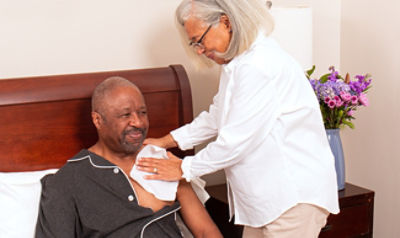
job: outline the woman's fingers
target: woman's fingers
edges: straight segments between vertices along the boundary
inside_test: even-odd
[[[169,159],[144,158],[139,159],[136,164],[138,169],[146,172],[153,173],[152,175],[148,175],[144,178],[149,179],[155,179],[169,181],[176,181],[181,179],[182,175],[181,165],[182,161],[171,153],[168,153]]]

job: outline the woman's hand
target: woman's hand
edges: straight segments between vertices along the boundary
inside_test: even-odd
[[[143,144],[150,144],[158,146],[164,148],[168,149],[169,148],[177,147],[178,146],[174,139],[173,138],[171,134],[168,134],[164,136],[159,138],[149,138],[145,139]]]
[[[153,173],[154,174],[145,176],[145,179],[158,180],[173,181],[177,181],[181,179],[183,173],[181,169],[182,160],[174,155],[170,152],[167,153],[169,159],[144,158],[139,159],[136,163],[138,169],[142,171]]]

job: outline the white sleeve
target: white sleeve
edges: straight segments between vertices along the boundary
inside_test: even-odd
[[[213,103],[209,108],[208,112],[204,111],[197,116],[192,122],[170,132],[170,133],[178,145],[181,150],[186,150],[191,149],[195,146],[204,142],[213,137],[217,135],[217,122],[216,116],[218,108],[217,101],[218,95],[214,96]]]
[[[234,83],[225,122],[220,128],[216,141],[212,142],[205,148],[199,152],[194,156],[185,157],[182,164],[183,176],[186,180],[190,181],[193,177],[201,176],[233,165],[243,159],[256,147],[265,139],[279,116],[279,101],[276,88],[272,79],[268,77],[259,69],[252,65],[245,64],[236,70],[234,78],[229,79],[234,81]]]

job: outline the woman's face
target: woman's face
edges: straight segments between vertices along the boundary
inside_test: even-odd
[[[218,64],[224,64],[228,62],[226,60],[215,55],[215,52],[224,53],[228,48],[230,42],[231,36],[231,28],[229,20],[226,15],[221,15],[219,24],[214,25],[207,31],[210,26],[198,19],[193,17],[190,18],[185,22],[184,27],[188,36],[189,40],[195,45],[194,49],[198,55],[204,54],[207,57],[214,61]]]

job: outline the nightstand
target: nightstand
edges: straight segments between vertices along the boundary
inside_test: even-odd
[[[322,238],[341,238],[362,237],[369,238],[373,236],[373,218],[374,196],[374,192],[369,190],[346,182],[345,189],[339,192],[339,201],[341,212],[336,215],[330,215],[328,218],[327,225],[323,228],[319,237]],[[242,231],[242,226],[235,226],[231,223],[227,223],[229,218],[226,191],[226,184],[222,184],[206,187],[206,189],[212,198],[206,204],[207,209],[215,222],[225,237],[241,237]]]
[[[320,236],[322,238],[331,238],[365,237],[373,237],[373,218],[374,196],[374,191],[369,190],[346,182],[345,189],[339,192],[340,213],[336,215],[330,215],[326,226],[322,230]]]

